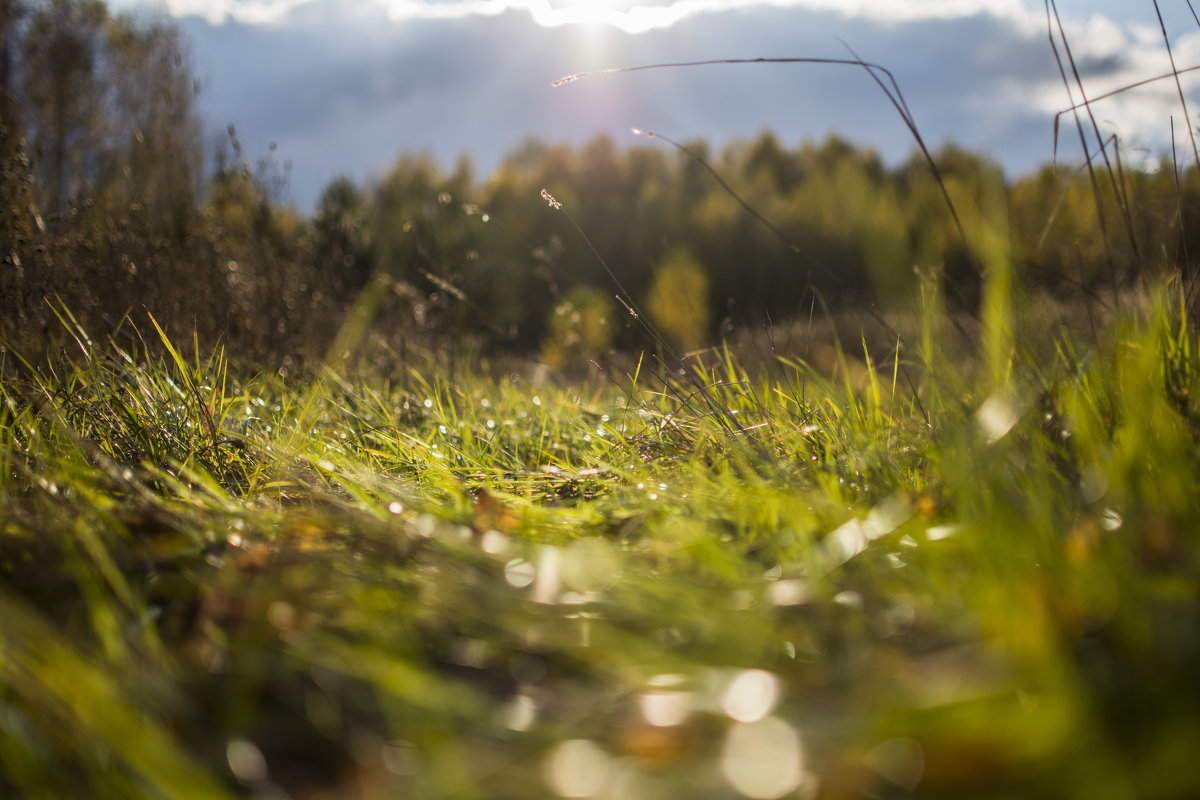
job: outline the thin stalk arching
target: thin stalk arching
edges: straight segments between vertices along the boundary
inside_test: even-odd
[[[838,39],[854,57],[849,59],[813,57],[790,57],[774,58],[762,57],[746,59],[716,59],[686,62],[671,62],[620,68],[609,68],[572,74],[553,81],[550,86],[556,87],[592,76],[650,70],[729,64],[815,64],[853,66],[864,69],[882,90],[910,132],[928,164],[946,203],[958,232],[963,241],[967,241],[964,228],[937,166],[916,124],[894,74],[887,68],[880,64],[864,61],[843,41]],[[887,77],[887,83],[876,73],[881,73]]]
[[[836,280],[837,276],[824,264],[814,259],[753,207],[732,188],[709,162],[691,150],[667,136],[656,132],[643,129],[634,129],[649,137],[662,139],[705,168],[725,192],[741,205],[743,209],[760,222],[791,250],[807,262],[809,269],[809,276],[805,281],[815,299],[819,299],[824,307],[825,303],[819,291],[813,284],[811,278],[813,269],[817,269],[830,278]],[[900,341],[900,336],[877,311],[871,303],[860,304],[876,323],[886,332]],[[902,370],[923,418],[928,423],[929,417],[921,402],[915,385],[906,370]],[[855,300],[859,300],[852,285],[847,288]]]
[[[1118,181],[1096,118],[1089,100],[1061,20],[1055,0],[1045,0],[1048,36],[1053,54],[1069,98],[1073,104],[1072,78],[1083,100],[1079,107],[1084,109],[1098,145],[1130,243],[1136,261],[1144,273],[1145,268],[1138,245],[1129,208],[1129,203],[1123,187]],[[1110,270],[1115,270],[1115,263],[1109,246],[1107,225],[1104,214],[1098,179],[1091,161],[1084,124],[1077,109],[1074,115],[1091,183],[1106,254]],[[1072,77],[1068,77],[1067,70],[1054,35],[1056,26]]]

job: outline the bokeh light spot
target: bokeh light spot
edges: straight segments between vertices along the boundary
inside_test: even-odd
[[[258,747],[250,741],[239,738],[235,738],[228,741],[226,752],[227,761],[231,771],[238,780],[244,783],[257,783],[267,779],[269,772],[264,756]]]
[[[492,555],[500,555],[506,552],[509,548],[509,538],[502,532],[495,530],[488,530],[481,536],[481,547],[483,551]]]
[[[732,726],[726,738],[721,757],[721,770],[732,787],[744,796],[758,800],[773,800],[797,789],[804,780],[804,761],[800,738],[790,725],[775,717],[768,717],[757,722]]]
[[[639,703],[643,716],[650,725],[658,727],[668,727],[680,725],[687,717],[692,709],[693,701],[692,693],[681,689],[685,679],[681,675],[667,674],[657,676],[649,681],[650,689],[639,696]]]
[[[805,582],[798,579],[773,581],[768,587],[767,592],[769,599],[774,606],[791,606],[805,604],[810,600],[810,594],[808,586]]]
[[[501,711],[502,724],[507,728],[515,732],[524,732],[532,725],[536,718],[537,712],[537,706],[532,697],[524,694],[517,694],[512,699]]]
[[[510,585],[517,588],[525,588],[532,584],[536,576],[536,570],[533,564],[526,560],[518,558],[508,562],[505,567],[505,578]]]
[[[722,706],[727,715],[738,722],[747,723],[755,722],[764,718],[773,710],[778,698],[778,682],[774,674],[761,670],[745,670],[738,674],[729,684],[723,696]]]
[[[593,741],[576,739],[562,742],[551,751],[544,765],[544,776],[549,786],[560,796],[568,798],[584,798],[596,796],[603,788],[608,778],[611,767],[611,758]]]

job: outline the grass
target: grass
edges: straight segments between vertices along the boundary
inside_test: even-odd
[[[136,334],[98,343],[61,311],[77,347],[38,369],[6,356],[0,411],[0,783],[5,796],[170,797],[993,797],[1168,798],[1200,794],[1200,656],[1197,343],[1174,294],[1164,291],[1147,312],[1117,321],[1095,345],[1061,333],[1055,358],[1014,357],[976,372],[940,350],[932,325],[906,366],[920,383],[920,408],[897,376],[901,363],[864,362],[864,380],[831,379],[799,358],[748,375],[727,352],[698,355],[686,381],[646,364],[608,383],[543,386],[427,362],[387,375],[327,370],[302,378],[243,374],[220,353],[188,353],[151,321],[150,347]],[[1034,327],[1011,341],[1015,353],[1046,334]]]

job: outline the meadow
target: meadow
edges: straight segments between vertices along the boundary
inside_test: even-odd
[[[678,161],[596,144],[580,154],[532,145],[487,187],[403,161],[370,197],[339,181],[311,221],[275,202],[270,162],[251,167],[236,143],[198,206],[128,201],[155,186],[172,198],[183,177],[137,185],[138,170],[105,172],[87,203],[53,219],[44,171],[0,125],[0,231],[10,243],[0,287],[0,796],[40,798],[754,798],[1190,798],[1200,790],[1200,348],[1189,234],[1200,224],[1200,171],[1166,159],[1156,173],[1123,169],[1118,141],[1093,142],[1095,161],[1009,183],[987,161],[951,148],[930,154],[903,102],[868,64],[851,61],[875,77],[917,137],[913,162],[895,171],[837,140],[788,152],[769,136],[720,160],[677,144]],[[637,273],[638,252],[665,238],[693,243]],[[745,316],[718,321],[730,293],[743,290]],[[168,47],[168,29],[130,34]],[[1081,140],[1095,123],[1086,107],[1077,118]],[[797,252],[827,269],[796,268]]]
[[[1063,333],[1046,363],[1024,358],[1022,340],[1046,337],[1040,326],[1012,339],[996,373],[945,357],[934,291],[913,362],[869,363],[861,385],[826,378],[797,358],[752,376],[720,349],[693,355],[682,373],[649,359],[613,380],[543,382],[483,361],[448,364],[432,351],[389,374],[322,367],[303,377],[239,373],[223,354],[173,343],[151,318],[140,347],[93,339],[60,309],[74,343],[54,361],[5,380],[0,408],[3,731],[0,774],[8,796],[171,797],[1186,797],[1198,792],[1200,628],[1197,599],[1198,357],[1177,284],[1120,318],[1084,349]],[[900,368],[916,373],[920,394],[907,391]]]

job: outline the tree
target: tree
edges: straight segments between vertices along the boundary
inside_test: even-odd
[[[177,230],[197,204],[201,176],[199,125],[192,102],[198,89],[191,76],[178,30],[168,23],[125,15],[111,16],[101,0],[48,0],[27,4],[14,0],[0,0],[0,79],[3,83],[2,118],[12,127],[13,120],[29,142],[28,151],[42,209],[59,217],[90,203],[106,207],[105,213],[126,213],[133,204],[148,210],[156,225],[169,224]]]
[[[97,0],[53,0],[34,8],[22,45],[25,110],[29,118],[34,173],[40,184],[44,206],[53,213],[63,216],[95,176],[106,125],[98,65],[104,42],[104,29],[107,13],[104,3]]]
[[[111,88],[107,113],[110,122],[109,161],[102,177],[115,203],[140,204],[157,216],[158,221],[178,231],[196,205],[201,179],[201,151],[198,143],[200,126],[192,106],[199,87],[190,75],[177,29],[160,21],[142,25],[127,15],[110,20],[106,30],[107,74]]]
[[[16,72],[15,67],[20,48],[20,26],[28,11],[24,3],[19,0],[0,0],[0,119],[11,132],[17,129],[15,115],[19,109],[19,105],[15,83]]]
[[[16,59],[19,54],[22,21],[27,15],[25,4],[16,0],[0,0],[0,241],[12,243],[27,232],[33,207],[32,184],[28,161],[25,154],[23,132],[24,116],[16,80]],[[11,260],[13,253],[0,253],[0,258]]]
[[[161,318],[192,318],[200,335],[221,336],[225,321],[213,310],[227,307],[230,285],[202,216],[196,213],[202,177],[198,134],[200,127],[193,103],[197,88],[190,74],[180,33],[163,17],[112,15],[101,0],[0,0],[0,240],[2,244],[0,325],[22,331],[54,328],[43,297],[58,296],[83,320],[115,325],[132,307],[148,306]]]
[[[370,207],[362,191],[347,176],[336,179],[325,188],[312,222],[317,269],[333,296],[343,302],[352,301],[357,293],[365,287],[375,268],[374,245],[370,224]]]
[[[708,335],[709,315],[708,279],[702,267],[686,249],[679,246],[670,252],[656,271],[655,281],[650,291],[647,306],[653,324],[672,344],[687,351],[698,348]]]

